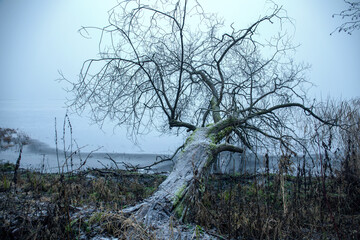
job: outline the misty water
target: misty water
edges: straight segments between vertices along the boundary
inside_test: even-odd
[[[29,145],[24,145],[21,162],[21,167],[54,172],[64,169],[65,171],[74,169],[80,165],[87,158],[85,167],[94,167],[98,168],[107,167],[116,167],[114,163],[108,159],[107,153],[119,163],[118,168],[124,168],[122,162],[143,166],[148,165],[156,161],[158,156],[166,156],[172,149],[171,147],[162,149],[158,147],[165,140],[157,138],[149,147],[149,139],[144,137],[145,150],[139,145],[135,144],[126,137],[126,131],[118,130],[115,131],[111,125],[105,125],[101,131],[96,124],[90,124],[90,120],[85,117],[81,117],[75,114],[70,114],[64,106],[64,100],[31,101],[15,100],[0,100],[0,128],[11,128],[30,137]],[[8,161],[14,163],[18,157],[19,153],[19,147],[15,146],[4,151],[0,151],[0,160],[4,162]],[[72,130],[71,136],[66,118],[65,146],[64,150],[63,133],[64,118],[68,112]],[[165,163],[157,167],[156,171],[168,171],[170,167],[169,163]],[[55,127],[55,117],[56,119],[57,140],[58,150],[56,152]],[[70,146],[77,153],[69,157]],[[73,146],[69,143],[72,137],[73,142]]]
[[[143,166],[150,165],[161,157],[170,156],[181,143],[183,139],[174,140],[174,137],[166,136],[162,138],[150,135],[144,142],[146,151],[123,136],[127,134],[123,131],[114,132],[111,124],[104,126],[104,131],[99,130],[98,125],[90,125],[88,119],[74,114],[69,114],[72,128],[72,136],[76,143],[71,147],[69,143],[70,136],[67,128],[65,147],[62,138],[64,117],[67,112],[63,100],[33,101],[0,100],[0,128],[12,128],[29,136],[31,140],[28,145],[24,146],[21,161],[21,167],[34,169],[49,172],[67,171],[75,169],[87,161],[83,168],[91,168],[118,167],[124,169],[123,162],[136,166]],[[265,164],[266,160],[264,155],[244,154],[236,154],[222,153],[214,167],[213,172],[239,173],[248,172],[263,172],[267,169]],[[0,161],[15,163],[19,155],[19,148],[15,146],[4,151],[0,151]],[[315,155],[313,159],[307,158],[305,162],[306,169],[318,175],[321,171],[319,161]],[[291,158],[292,168],[289,172],[295,174],[299,166],[303,166],[304,159],[299,156]],[[269,156],[269,172],[277,172],[279,164],[279,158],[275,156]],[[173,163],[168,161],[154,167],[154,172],[165,172],[171,170]],[[56,152],[55,129],[55,117],[57,121],[56,127],[58,136],[57,140],[58,150]],[[339,167],[341,163],[334,163],[334,169]],[[70,157],[69,151],[77,152]],[[109,155],[117,164],[110,160]]]

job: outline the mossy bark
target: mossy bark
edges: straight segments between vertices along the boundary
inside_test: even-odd
[[[160,237],[166,236],[170,230],[168,225],[172,216],[176,216],[178,218],[182,218],[186,211],[186,201],[184,200],[189,198],[195,189],[195,181],[201,177],[203,173],[207,171],[213,159],[211,147],[213,144],[208,133],[208,128],[200,128],[192,134],[192,141],[186,145],[183,152],[175,157],[175,164],[173,169],[165,181],[161,184],[156,192],[152,196],[141,203],[131,208],[125,209],[124,212],[132,213],[135,218],[147,226],[157,229],[157,235]]]

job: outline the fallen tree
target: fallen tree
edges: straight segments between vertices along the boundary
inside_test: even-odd
[[[85,61],[81,70],[79,81],[75,82],[69,90],[75,96],[70,106],[81,112],[90,107],[93,119],[100,123],[109,118],[118,124],[128,126],[132,135],[147,132],[155,127],[165,132],[184,131],[190,132],[182,150],[174,156],[174,168],[155,194],[140,204],[125,210],[141,222],[157,230],[158,236],[169,236],[169,223],[174,215],[182,221],[191,211],[188,206],[195,201],[197,192],[201,191],[202,182],[219,153],[224,151],[241,152],[245,149],[254,150],[254,146],[269,149],[275,144],[290,154],[295,154],[296,146],[303,146],[304,139],[299,138],[296,129],[296,122],[302,112],[305,117],[314,118],[321,124],[335,125],[334,121],[320,118],[314,111],[314,106],[307,106],[304,72],[308,67],[294,62],[291,56],[294,49],[283,25],[291,23],[283,10],[275,4],[269,14],[259,19],[245,29],[238,29],[233,25],[226,27],[215,15],[207,14],[197,1],[156,1],[148,5],[138,0],[122,1],[109,12],[109,25],[102,28],[82,28],[81,33],[87,33],[92,29],[100,30],[99,58]],[[272,28],[279,26],[278,30],[267,39],[258,34],[260,29]]]

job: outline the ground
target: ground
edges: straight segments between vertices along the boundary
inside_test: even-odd
[[[192,214],[188,214],[181,225],[177,224],[176,215],[172,218],[175,234],[187,227],[192,228],[193,239],[201,239],[201,234],[205,232],[215,239],[259,239],[263,238],[322,239],[337,239],[339,235],[344,239],[358,239],[360,235],[358,228],[360,223],[359,190],[358,182],[353,178],[350,185],[335,176],[326,178],[326,198],[324,195],[322,178],[315,176],[303,178],[296,176],[273,174],[251,175],[222,175],[217,174],[197,183],[200,190],[192,202],[188,202]],[[111,239],[157,239],[151,230],[122,212],[122,209],[139,202],[151,195],[167,176],[161,175],[153,175],[107,169],[97,169],[67,174],[43,174],[21,169],[17,186],[12,182],[14,165],[4,162],[0,166],[0,239],[100,239],[100,237]]]

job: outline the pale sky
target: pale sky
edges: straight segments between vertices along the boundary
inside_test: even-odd
[[[0,0],[0,99],[33,100],[46,101],[50,99],[63,99],[67,96],[59,83],[54,80],[59,79],[58,69],[69,79],[76,81],[81,65],[85,59],[96,57],[98,40],[96,32],[90,32],[92,39],[85,39],[76,31],[83,26],[105,26],[107,22],[107,11],[116,4],[117,0]],[[273,1],[283,6],[294,21],[296,29],[294,42],[301,45],[297,50],[296,59],[311,64],[312,68],[308,73],[309,80],[316,85],[309,94],[316,97],[324,99],[329,96],[338,99],[348,99],[360,96],[360,31],[354,33],[350,36],[345,33],[329,35],[333,30],[342,23],[340,18],[332,18],[332,14],[340,12],[346,7],[342,0],[303,0],[299,1],[279,0]],[[229,23],[234,22],[238,26],[244,28],[253,21],[264,15],[270,5],[264,0],[201,0],[205,11],[216,12]]]
[[[52,98],[64,98],[64,92],[54,80],[59,78],[58,70],[62,71],[68,78],[75,80],[83,61],[88,58],[96,56],[97,44],[96,34],[93,32],[93,39],[89,40],[82,37],[77,31],[82,26],[102,26],[106,24],[107,18],[107,11],[116,4],[116,0],[59,0],[55,1],[37,0],[0,0],[0,30],[1,34],[0,43],[0,76],[1,86],[0,99],[17,98],[24,98],[28,99],[39,98],[43,99]],[[340,18],[332,19],[332,14],[341,11],[345,6],[342,0],[307,0],[295,1],[275,0],[279,5],[283,5],[289,16],[295,20],[296,31],[295,36],[295,42],[301,44],[298,50],[297,56],[300,61],[305,61],[313,66],[308,79],[319,87],[312,89],[316,96],[328,96],[348,98],[359,96],[360,82],[359,78],[360,74],[359,62],[360,58],[360,32],[356,32],[351,36],[336,33],[331,36],[329,35],[340,23]],[[265,0],[203,0],[203,7],[211,12],[216,11],[230,23],[234,22],[245,27],[253,20],[264,14],[269,6]]]

